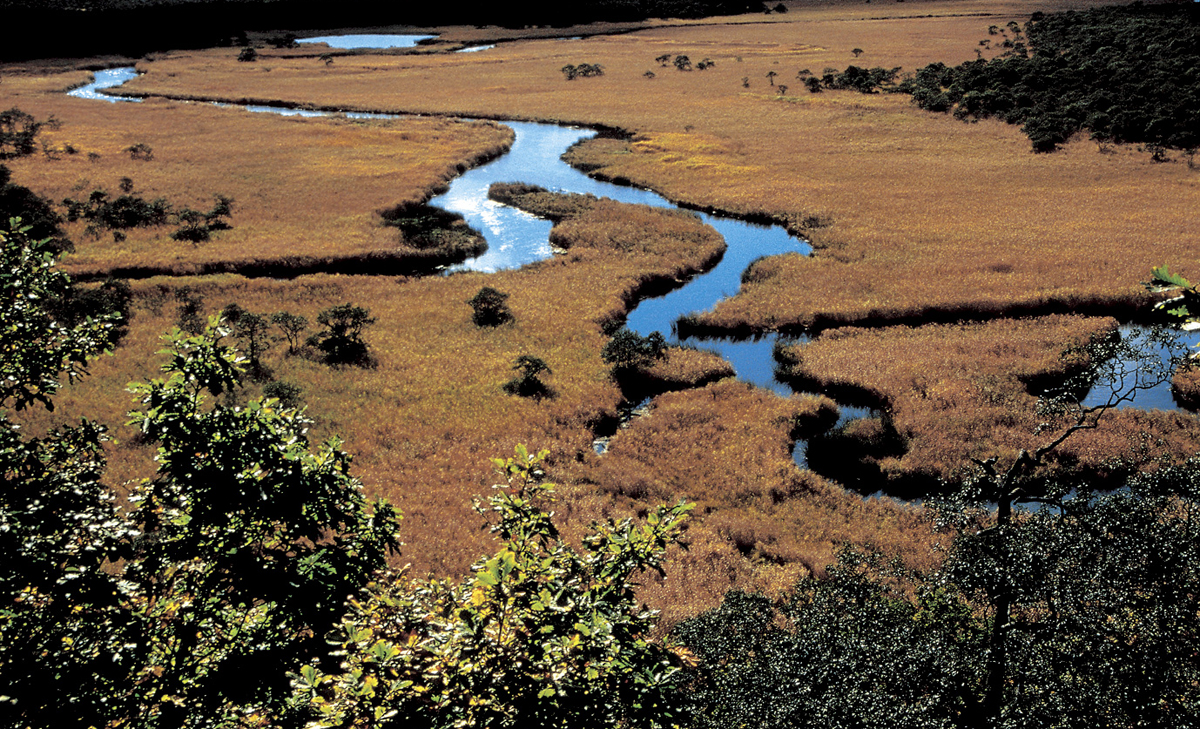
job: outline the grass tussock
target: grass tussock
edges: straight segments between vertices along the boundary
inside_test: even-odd
[[[699,387],[725,378],[737,376],[734,367],[716,353],[685,347],[669,347],[664,351],[665,357],[652,363],[642,374],[652,389],[659,391],[689,389]]]
[[[792,345],[779,351],[781,373],[799,387],[832,393],[881,408],[883,417],[854,422],[821,440],[811,453],[809,462],[827,472],[836,471],[838,479],[874,492],[888,481],[896,491],[919,494],[943,478],[955,478],[968,469],[972,458],[1012,459],[1020,449],[1035,448],[1050,440],[1063,423],[1039,435],[1036,428],[1046,419],[1037,413],[1037,398],[1031,392],[1085,364],[1077,355],[1059,354],[1094,337],[1112,335],[1116,321],[1063,315],[1026,320],[1002,320],[981,324],[829,330],[807,344]],[[1196,451],[1200,431],[1193,419],[1180,414],[1126,410],[1107,414],[1098,430],[1078,433],[1053,455],[1059,466],[1106,476],[1111,461],[1133,451],[1140,457],[1180,457]]]
[[[1194,410],[1200,409],[1200,368],[1190,361],[1177,370],[1172,380],[1171,387],[1173,395],[1178,403],[1187,409]]]

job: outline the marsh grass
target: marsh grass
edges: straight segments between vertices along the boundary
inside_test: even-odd
[[[115,195],[121,178],[130,178],[144,199],[166,198],[178,208],[210,209],[214,191],[237,201],[227,229],[196,245],[170,240],[170,228],[137,228],[124,231],[120,241],[107,236],[88,239],[85,221],[67,225],[66,232],[77,244],[75,253],[63,259],[62,267],[75,276],[98,277],[111,273],[143,277],[156,274],[184,275],[225,271],[264,275],[292,275],[319,270],[407,271],[460,259],[479,250],[483,242],[450,220],[442,233],[429,229],[408,237],[384,220],[398,209],[424,202],[463,170],[502,153],[511,143],[512,131],[489,122],[467,123],[444,119],[405,119],[381,121],[288,118],[196,104],[150,100],[140,104],[113,104],[63,97],[61,90],[79,80],[79,73],[27,75],[10,85],[8,76],[0,89],[4,103],[58,117],[61,126],[43,133],[52,144],[70,143],[82,153],[53,159],[38,155],[10,162],[14,180],[55,201],[84,196],[97,187]],[[133,159],[125,150],[142,143],[154,151],[151,159]]]
[[[780,374],[800,388],[854,396],[883,410],[883,417],[852,423],[819,441],[814,467],[823,466],[829,475],[873,492],[888,483],[892,491],[915,497],[937,489],[939,479],[955,479],[971,468],[971,458],[1013,458],[1020,449],[1039,446],[1065,425],[1039,413],[1037,392],[1086,366],[1086,358],[1078,353],[1063,354],[1095,337],[1112,336],[1117,323],[1112,319],[1065,316],[971,324],[829,330],[810,342],[780,349]],[[1148,460],[1185,458],[1200,446],[1200,430],[1194,418],[1178,413],[1125,410],[1106,414],[1100,429],[1079,433],[1054,454],[1053,468],[1078,471],[1102,479],[1121,475],[1120,468],[1112,465],[1127,455]],[[1039,424],[1051,424],[1039,434]]]

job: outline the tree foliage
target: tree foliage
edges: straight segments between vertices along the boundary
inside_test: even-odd
[[[222,333],[215,321],[203,335],[171,337],[166,378],[133,387],[144,408],[132,417],[148,441],[158,443],[158,475],[135,488],[131,518],[142,533],[124,576],[136,586],[135,612],[144,632],[144,657],[134,678],[140,714],[147,725],[170,726],[203,725],[206,715],[230,716],[246,707],[268,712],[287,686],[286,666],[299,658],[324,652],[319,639],[340,617],[344,601],[363,587],[384,564],[385,554],[395,547],[396,512],[382,502],[369,509],[358,482],[349,474],[349,457],[333,439],[311,449],[305,434],[309,422],[299,411],[273,408],[270,401],[253,401],[244,408],[206,407],[205,397],[235,387],[239,372],[234,350],[220,342]]]
[[[484,286],[468,302],[473,310],[473,322],[480,327],[494,327],[512,320],[513,316],[507,304],[508,294],[489,286]]]
[[[1053,472],[1044,468],[1048,456],[1079,431],[1100,427],[1104,414],[1142,390],[1166,380],[1177,359],[1137,358],[1129,343],[1116,338],[1094,343],[1082,379],[1112,383],[1110,397],[1094,405],[1082,405],[1079,383],[1069,382],[1044,397],[1043,443],[1003,462],[996,458],[976,461],[977,471],[935,508],[939,523],[953,538],[943,566],[927,574],[908,571],[869,551],[847,550],[825,580],[805,579],[788,602],[777,607],[758,597],[732,593],[721,609],[680,627],[680,634],[703,660],[694,685],[694,709],[703,726],[992,727],[1195,726],[1200,716],[1200,561],[1200,459],[1177,465],[1149,464],[1132,457],[1109,468],[1124,481],[1100,480],[1089,474]],[[1155,277],[1174,286],[1191,286],[1163,269]]]
[[[639,606],[633,589],[637,575],[647,569],[660,570],[666,547],[675,541],[689,504],[656,508],[641,525],[629,520],[592,525],[580,552],[563,541],[545,507],[553,497],[553,486],[544,482],[540,464],[548,452],[531,453],[519,445],[513,457],[492,461],[505,481],[478,511],[490,515],[500,549],[472,565],[472,575],[458,584],[436,579],[375,585],[341,624],[339,643],[345,659],[339,671],[330,674],[314,663],[295,674],[295,709],[315,727],[457,727],[462,726],[596,728],[668,726],[674,717],[672,693],[679,675],[679,658],[668,645],[651,639],[656,614]]]
[[[341,618],[345,599],[362,588],[395,546],[395,513],[384,504],[369,508],[336,440],[311,450],[305,435],[308,423],[301,413],[256,400],[243,409],[209,405],[205,395],[235,387],[241,363],[215,322],[199,335],[172,334],[164,379],[135,387],[144,408],[133,416],[147,442],[158,444],[158,474],[134,487],[131,512],[120,511],[102,480],[104,428],[88,421],[29,439],[0,411],[0,549],[0,686],[0,722],[7,726],[230,726],[273,714],[290,691],[286,667],[328,653],[320,637]],[[0,234],[4,258],[0,273],[0,334],[5,354],[0,406],[20,408],[39,403],[48,408],[62,380],[80,376],[87,361],[110,345],[112,318],[89,318],[66,325],[44,307],[67,282],[43,241],[30,241],[20,229]]]
[[[921,69],[905,86],[919,106],[930,111],[952,111],[958,118],[996,118],[1022,126],[1035,151],[1051,151],[1079,130],[1087,130],[1097,139],[1148,144],[1185,149],[1200,146],[1200,129],[1195,122],[1200,110],[1200,12],[1191,4],[1115,6],[1034,16],[1023,28],[1014,23],[993,33],[1003,35],[1004,54],[990,60],[978,59],[951,68],[937,62]]]
[[[376,322],[367,308],[347,303],[321,311],[316,320],[324,329],[311,336],[307,342],[322,352],[326,363],[335,365],[346,364],[361,366],[369,366],[371,362],[368,346],[363,337],[365,329]]]

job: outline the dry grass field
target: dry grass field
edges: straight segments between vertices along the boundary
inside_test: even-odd
[[[265,58],[256,64],[238,64],[231,49],[172,55],[139,64],[145,75],[129,85],[136,92],[209,98],[256,97],[335,106],[600,123],[628,131],[633,141],[599,140],[575,157],[601,176],[632,181],[689,204],[782,220],[813,239],[817,255],[774,261],[739,296],[722,304],[705,322],[719,327],[822,326],[1021,311],[1089,310],[1144,303],[1137,284],[1152,266],[1169,260],[1186,269],[1197,265],[1195,211],[1200,205],[1200,173],[1179,162],[1158,165],[1133,148],[1101,153],[1096,144],[1080,139],[1056,154],[1034,155],[1020,130],[992,120],[971,124],[916,109],[905,96],[802,91],[796,73],[850,65],[914,68],[939,60],[952,64],[972,58],[989,25],[1026,20],[1031,12],[1065,7],[1052,2],[948,3],[831,4],[731,23],[674,24],[617,36],[508,43],[478,54],[345,57],[327,67],[312,58]],[[665,53],[715,61],[715,68],[681,72],[653,61]],[[602,64],[605,76],[566,81],[559,68],[582,62]],[[789,91],[784,96],[765,77],[772,70]]]
[[[457,172],[506,149],[512,135],[492,122],[463,123],[443,115],[587,123],[619,131],[573,149],[570,160],[599,176],[650,187],[683,204],[783,222],[815,244],[813,257],[786,256],[757,262],[739,293],[700,321],[717,329],[817,328],[1056,311],[1123,312],[1147,302],[1137,283],[1155,264],[1200,271],[1194,210],[1200,209],[1200,173],[1181,162],[1154,164],[1146,153],[1077,140],[1052,155],[1034,155],[1020,130],[993,121],[969,124],[918,110],[903,96],[803,91],[797,73],[850,65],[916,68],[932,61],[967,61],[990,25],[1090,3],[1053,0],[932,0],[900,3],[789,3],[790,13],[688,22],[657,22],[576,40],[538,38],[549,30],[446,29],[448,43],[505,41],[482,53],[338,53],[328,65],[315,49],[261,49],[256,63],[238,63],[236,49],[167,53],[141,59],[129,92],[155,97],[137,105],[68,99],[61,90],[85,82],[87,73],[70,64],[0,68],[0,104],[62,121],[43,137],[60,153],[10,161],[14,181],[58,201],[131,178],[139,195],[206,209],[216,193],[234,198],[233,228],[198,246],[172,241],[166,228],[130,230],[124,242],[69,227],[78,249],[62,262],[75,275],[170,273],[135,282],[135,318],[117,355],[94,363],[90,379],[63,392],[57,413],[32,420],[36,428],[85,415],[115,425],[109,478],[114,487],[149,473],[151,450],[120,424],[131,406],[125,383],[155,376],[160,335],[176,323],[176,291],[188,286],[211,315],[230,302],[259,313],[289,311],[314,320],[320,310],[347,302],[367,306],[379,321],[366,332],[377,366],[332,368],[275,346],[266,359],[276,378],[299,386],[319,437],[341,435],[368,490],[403,508],[404,559],[420,571],[459,573],[491,543],[469,505],[492,481],[487,459],[522,443],[551,449],[551,475],[563,483],[558,512],[570,532],[590,519],[638,512],[652,502],[689,498],[700,503],[688,535],[693,549],[674,557],[667,582],[646,585],[646,596],[676,618],[713,605],[730,586],[777,591],[828,562],[841,541],[870,542],[925,566],[933,536],[919,509],[854,494],[793,464],[788,452],[799,428],[831,419],[827,399],[783,398],[728,380],[657,397],[650,412],[617,433],[603,457],[592,451],[593,427],[615,414],[621,395],[600,358],[604,326],[622,317],[645,287],[701,269],[721,253],[722,241],[693,218],[601,201],[556,225],[554,237],[568,252],[517,271],[437,277],[306,275],[289,280],[206,274],[216,271],[292,272],[353,261],[409,263],[419,257],[378,214],[398,204],[425,200]],[[953,474],[971,455],[1005,454],[1027,443],[1036,421],[1023,379],[1060,369],[1062,348],[1112,326],[1111,319],[1055,318],[970,325],[834,331],[795,351],[795,375],[873,392],[907,447],[878,461],[888,476]],[[1126,449],[1136,432],[1164,440],[1166,451],[1194,450],[1196,425],[1190,417],[1122,413],[1111,429],[1074,442],[1072,456],[1089,466]],[[193,100],[272,101],[295,106],[428,114],[389,122],[281,118],[198,104]],[[704,353],[675,349],[650,375],[666,387],[703,384],[729,370]],[[545,359],[554,398],[519,398],[501,389],[523,353]],[[492,329],[475,327],[467,301],[485,284],[508,294],[515,321]],[[679,71],[654,61],[662,54],[715,62],[708,70]],[[601,63],[605,75],[567,81],[561,67]],[[153,161],[133,160],[124,150],[139,142],[154,148]],[[885,423],[855,425],[867,442]]]
[[[7,161],[15,180],[58,203],[65,198],[85,199],[96,187],[118,196],[121,177],[132,179],[135,193],[148,200],[164,197],[174,206],[208,210],[216,193],[234,198],[232,228],[200,245],[169,239],[170,226],[129,229],[121,242],[107,232],[88,237],[82,222],[67,226],[67,232],[77,243],[77,251],[63,260],[64,269],[79,277],[118,273],[186,275],[218,271],[320,269],[367,259],[377,266],[411,267],[430,253],[409,246],[396,228],[383,226],[379,213],[403,203],[423,202],[465,168],[506,151],[513,137],[510,129],[490,123],[467,123],[445,118],[411,118],[398,120],[300,119],[166,100],[116,104],[67,97],[61,92],[87,79],[79,72],[3,75],[1,104],[6,108],[16,106],[42,120],[54,116],[62,125],[40,135],[48,148],[62,150],[51,159],[43,155]],[[153,159],[133,159],[126,149],[137,144],[149,145]]]
[[[822,460],[841,457],[848,462],[864,459],[875,461],[881,476],[898,491],[939,478],[954,480],[970,467],[971,460],[995,457],[1008,462],[1022,449],[1032,449],[1050,441],[1068,424],[1038,413],[1038,400],[1029,391],[1082,363],[1081,356],[1061,357],[1062,348],[1111,334],[1117,323],[1112,319],[1069,316],[1051,316],[1034,319],[1001,319],[982,324],[902,326],[875,329],[851,328],[828,330],[810,343],[788,346],[781,354],[785,376],[805,387],[852,393],[883,411],[883,421],[849,427],[838,449],[827,443]],[[1109,461],[1119,454],[1178,460],[1195,452],[1200,425],[1192,415],[1157,411],[1123,410],[1106,414],[1100,429],[1078,433],[1051,456],[1060,467],[1104,476]],[[900,453],[870,454],[871,440],[887,435],[903,443]],[[864,484],[873,490],[884,487],[881,482]],[[1040,422],[1052,427],[1037,435]],[[864,358],[863,351],[887,354]]]

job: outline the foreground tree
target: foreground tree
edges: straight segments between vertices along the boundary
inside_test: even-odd
[[[26,437],[8,412],[38,405],[53,410],[53,397],[61,385],[83,375],[88,360],[109,348],[115,334],[115,317],[88,318],[67,327],[52,317],[45,305],[63,296],[70,286],[67,277],[53,268],[54,252],[48,241],[29,239],[27,227],[0,231],[0,419],[0,589],[0,721],[4,726],[100,725],[116,699],[114,690],[128,669],[123,648],[131,619],[122,608],[125,586],[102,566],[127,554],[129,527],[119,516],[112,496],[102,483],[104,427],[86,421],[36,437]]]
[[[472,566],[473,575],[459,584],[433,579],[407,584],[399,580],[379,585],[360,601],[341,626],[340,643],[345,659],[339,672],[327,673],[314,663],[295,674],[295,710],[314,727],[560,727],[564,729],[668,726],[676,719],[674,691],[681,661],[668,645],[650,639],[656,614],[639,605],[633,590],[637,575],[648,568],[660,571],[665,549],[678,539],[680,524],[691,505],[657,508],[640,525],[628,520],[592,525],[581,554],[562,540],[545,506],[553,497],[553,485],[542,482],[541,462],[548,452],[533,454],[519,445],[513,457],[492,461],[505,481],[479,511],[493,517],[492,531],[502,543],[497,552]]]
[[[870,551],[846,551],[826,579],[803,580],[789,601],[778,607],[759,597],[732,593],[720,609],[681,627],[680,634],[703,661],[694,683],[693,706],[702,726],[951,727],[1193,727],[1200,716],[1200,520],[1200,459],[1168,467],[1133,458],[1111,464],[1109,480],[1046,469],[1047,457],[1076,433],[1099,426],[1104,413],[1170,376],[1172,360],[1140,357],[1117,339],[1096,343],[1089,377],[1113,382],[1110,398],[1089,407],[1079,403],[1077,382],[1046,398],[1046,441],[1007,460],[989,459],[935,513],[954,538],[943,566],[928,574],[911,572]]]
[[[124,575],[136,588],[132,609],[142,626],[145,654],[135,677],[139,721],[145,726],[200,726],[211,716],[232,716],[249,711],[270,715],[278,707],[287,684],[286,668],[294,661],[325,653],[322,637],[341,617],[344,601],[363,587],[383,565],[387,553],[396,547],[396,513],[382,501],[369,508],[358,483],[349,473],[350,458],[333,439],[311,450],[305,433],[310,422],[299,411],[276,408],[273,400],[253,401],[244,408],[208,407],[205,398],[237,386],[239,362],[233,349],[221,343],[223,331],[214,321],[202,336],[171,336],[166,378],[134,387],[145,408],[132,416],[148,440],[158,443],[159,475],[138,485],[131,499],[137,506],[130,517],[142,533]]]
[[[256,400],[242,410],[208,405],[205,396],[236,386],[241,359],[221,341],[225,331],[213,322],[200,336],[172,335],[165,379],[135,387],[145,408],[133,417],[148,441],[158,443],[159,474],[134,488],[131,514],[119,511],[102,479],[104,428],[89,422],[26,439],[4,411],[0,415],[0,609],[0,719],[4,726],[225,726],[272,715],[288,692],[287,666],[328,652],[320,637],[341,618],[345,599],[361,589],[395,546],[395,513],[384,504],[369,508],[336,440],[310,450],[305,434],[308,422],[299,412]],[[0,407],[22,409],[35,404],[50,408],[60,384],[83,375],[87,361],[110,346],[115,330],[113,318],[89,318],[69,326],[55,319],[47,307],[68,284],[43,241],[32,241],[20,229],[0,233],[4,265],[0,266]]]

